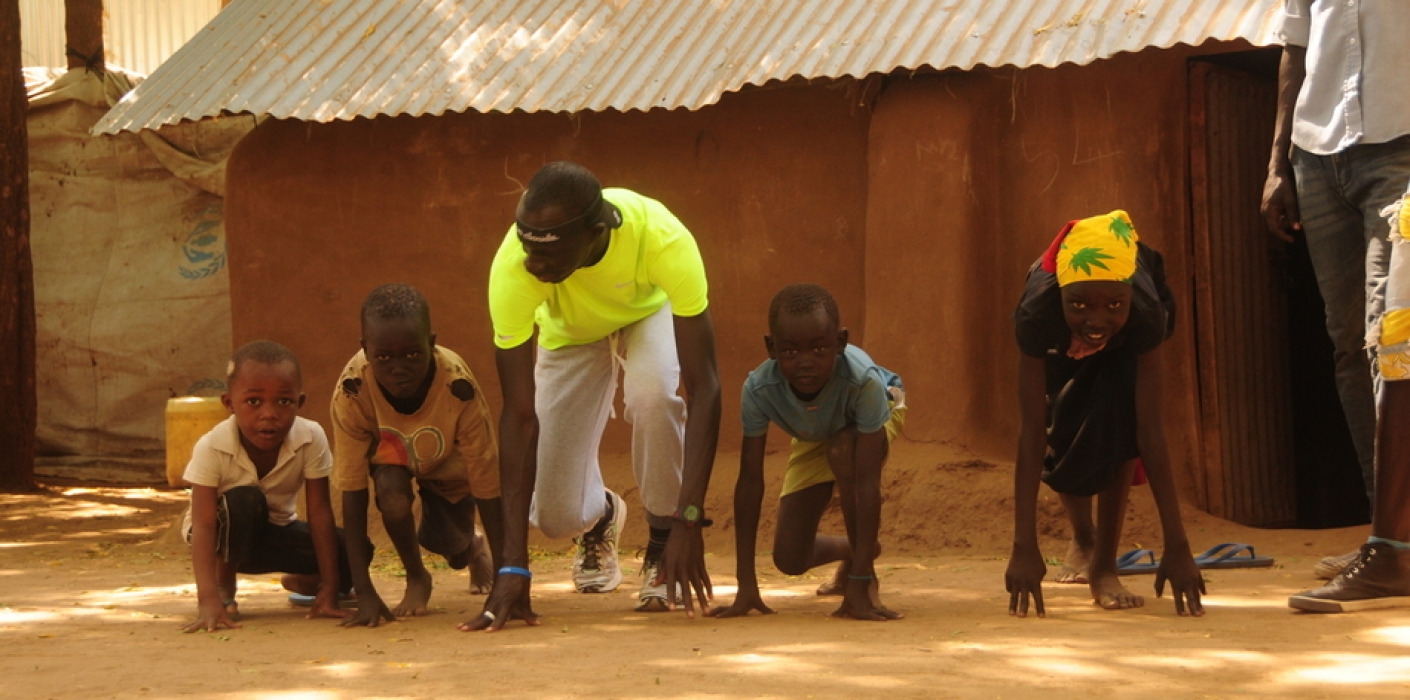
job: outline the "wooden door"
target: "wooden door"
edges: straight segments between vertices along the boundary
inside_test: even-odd
[[[1194,234],[1194,309],[1203,449],[1205,509],[1212,514],[1244,524],[1267,527],[1292,526],[1296,520],[1296,477],[1293,444],[1287,321],[1287,263],[1284,245],[1267,232],[1259,212],[1275,110],[1275,85],[1267,79],[1208,63],[1191,64],[1191,186]]]

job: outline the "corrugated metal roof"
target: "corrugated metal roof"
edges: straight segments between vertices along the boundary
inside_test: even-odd
[[[859,77],[901,68],[1081,64],[1129,50],[1241,38],[1260,46],[1273,43],[1279,0],[592,0],[236,0],[94,127],[99,134],[141,129],[228,112],[245,112],[319,122],[382,115],[514,110],[559,112],[703,107],[744,86],[795,77]]]
[[[144,75],[150,74],[220,11],[220,0],[103,0],[105,58],[108,65],[116,66]],[[24,66],[56,68],[67,66],[65,38],[65,0],[20,0],[22,60]]]

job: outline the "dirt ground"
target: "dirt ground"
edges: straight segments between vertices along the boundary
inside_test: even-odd
[[[627,583],[610,595],[572,593],[566,542],[536,542],[535,606],[545,623],[533,630],[517,624],[495,634],[457,632],[455,625],[477,613],[484,598],[468,593],[466,574],[436,567],[435,614],[368,629],[341,629],[329,620],[308,620],[288,603],[274,576],[241,577],[242,629],[181,635],[176,627],[193,617],[195,601],[187,551],[169,531],[186,503],[184,491],[55,481],[39,494],[0,495],[0,696],[20,698],[158,698],[188,696],[268,699],[438,697],[878,697],[1296,696],[1404,697],[1410,694],[1410,611],[1320,616],[1292,613],[1285,597],[1315,584],[1310,567],[1322,555],[1350,551],[1365,537],[1365,528],[1325,531],[1255,530],[1187,510],[1186,525],[1196,551],[1224,541],[1248,542],[1278,561],[1273,568],[1206,572],[1210,594],[1204,619],[1177,618],[1169,599],[1148,598],[1145,609],[1108,613],[1093,606],[1084,586],[1047,585],[1048,618],[1009,618],[1002,579],[1011,533],[1010,465],[986,463],[940,445],[897,444],[887,469],[881,571],[885,603],[907,615],[901,622],[871,623],[831,619],[837,601],[812,594],[827,572],[792,578],[779,574],[768,559],[770,530],[763,536],[759,566],[764,594],[778,615],[720,620],[634,613],[636,550],[646,539],[640,523],[625,532]],[[733,596],[734,549],[728,508],[735,455],[721,454],[708,505],[718,522],[708,541],[717,601],[726,604]],[[1158,547],[1159,531],[1148,489],[1136,489],[1123,546]],[[1044,551],[1054,562],[1064,551],[1065,526],[1055,500],[1043,494]],[[402,590],[396,558],[382,550],[374,566],[379,589],[394,602]],[[608,459],[608,485],[631,483],[625,459]],[[1131,576],[1127,584],[1150,595],[1151,576]],[[776,479],[780,454],[768,467]]]

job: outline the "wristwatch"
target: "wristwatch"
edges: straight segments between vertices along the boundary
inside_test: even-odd
[[[679,510],[673,515],[674,519],[682,522],[688,527],[707,527],[713,524],[711,520],[704,517],[703,509],[695,505],[688,505],[683,510]]]

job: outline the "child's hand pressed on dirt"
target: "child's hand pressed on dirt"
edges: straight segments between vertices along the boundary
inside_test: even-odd
[[[1190,552],[1187,547],[1182,550],[1167,548],[1162,557],[1156,576],[1154,585],[1157,597],[1162,597],[1167,580],[1169,582],[1177,613],[1182,616],[1187,615],[1200,616],[1204,614],[1200,596],[1206,593],[1203,577]]]
[[[1036,546],[1015,544],[1005,575],[1006,590],[1010,593],[1009,614],[1026,618],[1029,607],[1029,598],[1032,597],[1037,617],[1042,617],[1046,615],[1042,594],[1041,583],[1046,573],[1046,565],[1043,560],[1041,553]]]
[[[310,610],[306,615],[306,619],[313,619],[322,617],[345,618],[352,616],[352,611],[343,610],[339,607],[337,591],[331,589],[325,590],[321,589],[316,595]]]
[[[379,626],[382,621],[392,622],[398,620],[376,592],[365,592],[359,591],[359,608],[356,614],[348,617],[339,624],[343,627],[362,626],[374,628]]]
[[[195,621],[180,628],[184,632],[205,631],[209,632],[221,629],[232,629],[241,628],[240,624],[231,619],[227,613],[224,605],[219,601],[209,602],[198,606],[198,615]]]

